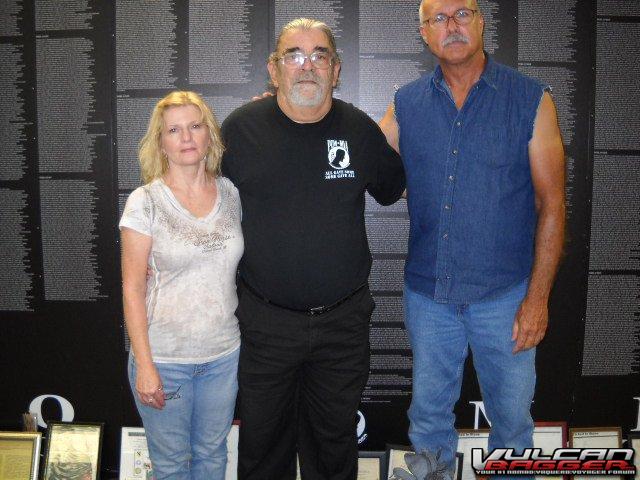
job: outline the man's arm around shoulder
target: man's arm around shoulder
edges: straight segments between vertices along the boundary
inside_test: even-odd
[[[382,119],[378,123],[378,124],[386,138],[388,144],[398,153],[400,153],[399,146],[399,127],[395,115],[394,103],[392,102],[388,107]],[[407,190],[405,189],[402,194],[402,198],[407,198]]]

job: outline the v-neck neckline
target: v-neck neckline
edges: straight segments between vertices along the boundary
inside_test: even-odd
[[[216,196],[211,209],[206,215],[200,217],[196,216],[189,210],[182,205],[173,192],[170,187],[166,184],[162,178],[159,179],[160,185],[174,207],[180,211],[186,216],[192,220],[199,222],[207,222],[214,216],[215,216],[220,209],[221,203],[221,198],[220,183],[217,177],[214,179],[216,187]]]

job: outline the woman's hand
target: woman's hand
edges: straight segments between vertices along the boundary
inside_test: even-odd
[[[164,393],[161,378],[155,366],[152,363],[150,367],[138,367],[136,377],[136,390],[142,404],[158,409],[162,409],[165,404]]]

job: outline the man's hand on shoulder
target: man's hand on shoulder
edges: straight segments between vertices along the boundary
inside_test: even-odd
[[[548,323],[548,299],[544,298],[534,298],[527,295],[522,302],[516,314],[512,332],[512,340],[516,341],[513,351],[514,354],[535,347],[541,342],[545,335]]]
[[[399,153],[399,130],[395,114],[394,106],[392,102],[387,109],[385,114],[378,124],[385,136],[388,143],[395,151]]]
[[[268,98],[269,97],[274,96],[274,93],[267,91],[266,91],[261,94],[262,95],[254,96],[251,99],[251,101],[255,101],[260,100],[264,98]]]

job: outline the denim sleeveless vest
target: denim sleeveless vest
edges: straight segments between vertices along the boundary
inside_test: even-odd
[[[462,108],[458,111],[439,65],[433,72],[399,89],[395,97],[395,111],[400,133],[399,146],[407,177],[408,207],[411,221],[408,256],[405,267],[405,281],[408,287],[439,302],[450,303],[473,303],[497,296],[528,276],[533,264],[536,217],[528,151],[538,106],[546,86],[494,61],[489,57],[481,78],[471,90]]]

